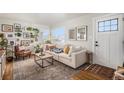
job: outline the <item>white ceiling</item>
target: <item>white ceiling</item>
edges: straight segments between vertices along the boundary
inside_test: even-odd
[[[0,18],[3,18],[15,20],[29,22],[39,24],[47,25],[50,26],[54,24],[60,23],[74,18],[86,15],[89,13],[0,13]]]

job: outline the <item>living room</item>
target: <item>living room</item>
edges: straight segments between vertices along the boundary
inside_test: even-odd
[[[73,80],[77,79],[82,80],[86,80],[90,79],[92,80],[103,79],[103,80],[110,79],[108,80],[117,79],[124,79],[123,75],[117,76],[116,76],[116,72],[119,72],[118,69],[122,70],[123,68],[123,28],[123,14],[117,14],[95,13],[1,13],[0,16],[0,32],[1,40],[4,40],[5,42],[2,41],[1,46],[1,60],[4,59],[4,62],[1,61],[1,79],[27,80]],[[4,48],[4,53],[3,51]]]
[[[43,92],[48,93],[78,93],[82,92],[87,93],[123,93],[124,67],[124,6],[123,0],[1,0],[0,3],[0,93],[26,93],[39,93]]]

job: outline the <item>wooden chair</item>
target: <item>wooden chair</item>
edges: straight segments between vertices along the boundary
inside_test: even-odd
[[[118,67],[114,74],[114,78],[112,79],[117,80],[124,80],[124,67],[122,67],[118,66]]]
[[[31,51],[29,50],[27,50],[23,49],[25,50],[19,50],[19,46],[15,46],[15,55],[16,59],[20,57],[22,57],[24,61],[24,58],[29,56],[29,59],[31,55]]]

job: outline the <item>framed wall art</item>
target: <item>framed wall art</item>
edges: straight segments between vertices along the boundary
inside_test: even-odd
[[[78,27],[77,28],[77,40],[87,40],[87,26],[80,26]]]
[[[8,39],[9,38],[12,38],[13,36],[13,34],[7,34]]]
[[[30,40],[21,40],[21,45],[24,46],[29,46],[30,44]]]
[[[2,31],[5,32],[13,32],[13,25],[6,24],[2,24]]]
[[[15,23],[14,26],[14,28],[21,28],[21,24]]]
[[[9,43],[10,45],[14,45],[16,43],[13,41],[9,41]]]
[[[22,32],[21,25],[22,24],[15,23],[14,26],[15,32]]]
[[[30,38],[30,33],[28,32],[23,32],[23,38],[28,39]]]
[[[72,40],[76,40],[76,28],[71,28],[73,29],[69,29],[69,39]]]

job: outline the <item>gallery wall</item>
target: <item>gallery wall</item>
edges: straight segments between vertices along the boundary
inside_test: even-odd
[[[18,20],[4,19],[6,18],[2,19],[4,18],[0,18],[0,33],[4,33],[9,42],[12,41],[14,41],[14,44],[20,44],[22,40],[30,40],[31,42],[31,40],[35,42],[41,42],[42,44],[42,32],[50,30],[49,29],[49,27],[44,25],[27,22],[25,22],[22,20],[23,21],[19,20]],[[37,39],[39,40],[35,41],[35,39],[31,38],[25,38],[24,34],[22,33],[28,32],[30,31],[26,31],[28,30],[25,28],[30,27],[36,28],[40,31],[39,32]],[[13,32],[3,32],[2,29],[2,24],[4,24],[13,25]],[[21,26],[21,30],[23,31],[19,33],[23,34],[19,37],[18,37],[14,34],[18,32],[15,32],[14,25],[14,24],[20,24]],[[12,37],[7,36],[9,35],[12,35]]]

